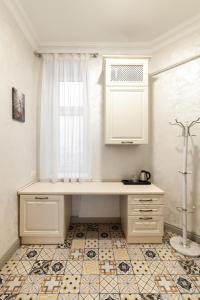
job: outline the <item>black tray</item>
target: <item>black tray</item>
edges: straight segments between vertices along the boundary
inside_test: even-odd
[[[149,181],[141,181],[139,180],[135,182],[134,180],[134,182],[131,180],[122,180],[122,183],[125,185],[151,185],[151,182]]]

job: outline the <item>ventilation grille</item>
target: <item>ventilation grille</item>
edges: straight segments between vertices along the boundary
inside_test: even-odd
[[[120,82],[118,81],[124,82],[128,81],[129,82],[138,82],[143,81],[143,65],[111,65],[111,81],[115,81]]]

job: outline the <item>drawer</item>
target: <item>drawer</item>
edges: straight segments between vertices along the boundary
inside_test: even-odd
[[[139,236],[162,235],[163,233],[163,217],[161,216],[151,216],[153,217],[147,216],[143,217],[135,216],[130,216],[132,217],[128,217],[128,235],[131,236]]]
[[[139,205],[144,204],[163,204],[163,197],[160,195],[129,195],[128,198],[128,204],[141,204]]]
[[[154,215],[158,215],[162,216],[163,214],[163,206],[161,205],[155,205],[147,204],[141,205],[129,204],[128,207],[128,215],[137,215],[141,216],[150,215],[150,216]]]
[[[20,199],[33,200],[31,201],[37,200],[35,201],[40,200],[42,201],[43,200],[56,200],[60,201],[59,200],[64,198],[64,196],[62,195],[54,195],[38,194],[30,195],[26,194],[28,195],[20,195]]]

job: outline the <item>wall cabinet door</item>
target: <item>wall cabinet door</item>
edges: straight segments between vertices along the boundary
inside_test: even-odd
[[[107,144],[144,144],[148,143],[148,87],[122,87],[106,86],[106,104],[105,111],[106,109],[105,142]]]

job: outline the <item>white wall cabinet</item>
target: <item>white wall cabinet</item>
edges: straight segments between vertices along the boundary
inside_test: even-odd
[[[148,58],[138,59],[133,58],[131,59],[114,58],[116,59],[105,58],[105,74],[106,72],[105,81],[105,144],[144,144],[148,143]]]
[[[29,244],[38,243],[52,244],[56,243],[60,243],[64,242],[65,237],[68,226],[70,221],[71,209],[71,197],[66,197],[58,195],[20,195],[20,235],[23,243]]]
[[[106,87],[106,144],[143,144],[147,143],[148,137],[148,92],[147,87],[132,87]]]

